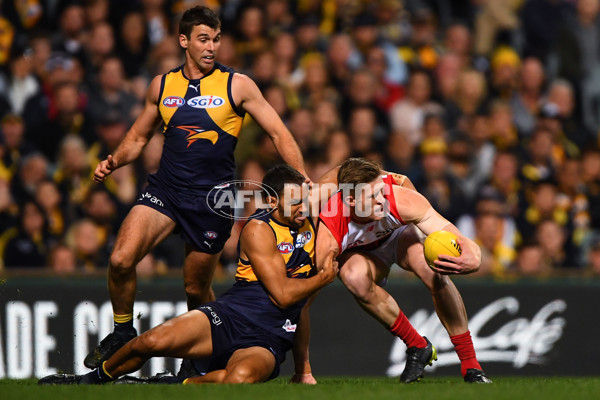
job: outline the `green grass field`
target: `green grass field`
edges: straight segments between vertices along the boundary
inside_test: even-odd
[[[207,399],[216,400],[249,399],[272,400],[352,400],[356,399],[433,400],[455,399],[464,400],[492,400],[496,399],[525,400],[542,400],[565,399],[573,400],[590,399],[600,399],[600,377],[576,378],[522,378],[506,377],[496,378],[493,385],[467,385],[456,377],[449,378],[428,378],[416,384],[403,385],[391,378],[320,378],[317,386],[296,385],[288,384],[286,378],[279,378],[266,384],[246,385],[203,385],[193,386],[171,385],[117,385],[95,386],[37,386],[36,380],[0,380],[0,400],[57,400],[61,399],[94,400],[174,400],[180,399],[193,400]]]

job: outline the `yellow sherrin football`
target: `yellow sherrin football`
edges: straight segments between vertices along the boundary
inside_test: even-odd
[[[435,268],[434,260],[437,260],[440,254],[455,256],[457,257],[461,255],[462,250],[457,242],[457,236],[453,233],[441,230],[434,232],[427,236],[424,242],[424,255],[428,264],[431,268]]]

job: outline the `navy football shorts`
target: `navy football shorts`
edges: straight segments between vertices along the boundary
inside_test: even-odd
[[[213,353],[208,359],[198,359],[192,360],[195,369],[201,373],[224,369],[232,355],[236,350],[253,347],[264,347],[274,355],[276,361],[274,370],[267,380],[273,379],[279,375],[281,363],[285,361],[286,351],[292,347],[287,341],[252,324],[248,320],[229,308],[226,304],[217,301],[207,303],[197,308],[208,316],[211,326]]]
[[[222,214],[230,214],[229,210],[220,209],[221,215],[213,210],[214,205],[208,203],[208,190],[199,194],[188,194],[169,190],[155,183],[149,183],[137,200],[136,205],[141,204],[152,208],[167,216],[177,224],[175,232],[181,234],[186,243],[191,244],[196,250],[210,254],[215,254],[222,250],[231,233],[234,220]]]

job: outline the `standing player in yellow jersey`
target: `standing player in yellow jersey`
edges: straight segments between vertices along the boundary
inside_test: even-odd
[[[230,235],[231,220],[213,212],[208,196],[210,189],[223,186],[234,177],[235,164],[233,154],[246,111],[267,132],[284,161],[306,176],[302,155],[290,132],[250,78],[215,62],[216,55],[220,45],[221,31],[218,16],[209,8],[198,6],[185,11],[179,25],[179,43],[185,51],[185,64],[165,74],[155,77],[148,87],[144,108],[116,150],[97,166],[94,173],[94,182],[103,182],[112,171],[137,159],[159,125],[163,123],[164,145],[158,172],[148,178],[149,183],[121,225],[109,263],[108,274],[108,285],[114,316],[114,330],[85,358],[84,365],[94,369],[137,334],[133,326],[133,307],[136,289],[136,264],[155,246],[176,229],[181,232],[186,242],[186,252],[183,270],[185,288],[189,310],[214,299],[210,283],[224,244]],[[221,208],[221,213],[229,212]]]

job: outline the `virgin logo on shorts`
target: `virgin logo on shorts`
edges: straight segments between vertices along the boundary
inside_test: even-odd
[[[283,243],[279,243],[277,246],[278,249],[281,254],[288,254],[294,251],[294,247],[295,246],[288,242],[281,242]]]
[[[218,235],[216,232],[212,231],[206,231],[205,230],[204,235],[207,239],[215,239],[219,236]]]
[[[138,200],[139,201],[143,201],[144,199],[148,199],[151,203],[159,205],[160,207],[164,207],[164,205],[162,201],[160,199],[153,195],[148,192],[143,193]]]

